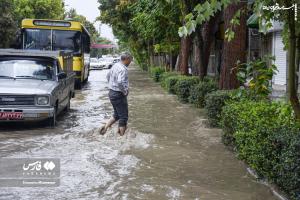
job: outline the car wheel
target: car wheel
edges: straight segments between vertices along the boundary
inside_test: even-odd
[[[83,89],[82,88],[82,83],[78,81],[75,85],[75,88],[79,90]]]
[[[54,113],[53,117],[52,117],[48,119],[49,125],[50,127],[54,128],[56,126],[57,118],[57,106],[55,106],[54,109]]]
[[[69,96],[67,105],[64,110],[66,112],[68,112],[70,109],[70,104],[71,106],[70,100],[71,102],[71,96],[70,98]]]

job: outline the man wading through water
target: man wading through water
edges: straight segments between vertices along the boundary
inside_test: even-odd
[[[106,77],[108,81],[109,87],[109,98],[112,105],[114,111],[113,115],[105,125],[100,128],[100,135],[104,135],[108,129],[116,122],[119,121],[118,133],[122,136],[124,135],[127,128],[128,114],[128,106],[127,97],[129,93],[128,71],[128,67],[132,60],[132,56],[128,53],[124,53],[121,57],[121,61],[113,66],[108,73]]]

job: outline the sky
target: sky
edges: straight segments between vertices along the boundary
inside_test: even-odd
[[[100,12],[98,8],[99,6],[99,4],[97,0],[65,0],[66,8],[67,10],[71,10],[69,9],[72,8],[76,9],[77,13],[86,17],[89,21],[94,22],[96,18],[100,15]],[[101,22],[97,22],[94,24],[98,32],[101,24],[101,32],[100,30],[101,37],[105,37],[111,40],[111,41],[115,41],[114,35],[113,35],[111,27],[107,25],[103,24],[99,23]]]

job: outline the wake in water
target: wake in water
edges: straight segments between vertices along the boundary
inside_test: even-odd
[[[43,137],[43,141],[40,146],[28,150],[24,152],[14,154],[9,156],[11,158],[59,158],[61,163],[60,182],[60,186],[52,188],[1,188],[0,195],[0,200],[21,199],[27,200],[38,199],[87,199],[91,200],[96,199],[125,199],[129,195],[119,190],[120,186],[125,185],[128,179],[134,178],[132,175],[134,170],[138,167],[139,160],[136,156],[131,155],[129,151],[136,148],[141,149],[145,149],[149,147],[153,140],[153,135],[142,133],[130,128],[123,137],[119,136],[116,128],[111,128],[103,137],[99,134],[98,129],[93,129],[89,131],[78,133],[67,133],[63,135],[47,136]]]

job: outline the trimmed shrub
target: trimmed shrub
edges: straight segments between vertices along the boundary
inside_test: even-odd
[[[164,82],[166,90],[170,93],[172,94],[176,94],[176,84],[178,80],[179,80],[181,76],[171,76],[167,78],[166,78]]]
[[[222,108],[225,106],[226,101],[230,100],[231,98],[231,91],[222,90],[218,90],[208,94],[205,99],[206,103],[205,102],[205,107],[207,111],[208,120],[210,125],[214,127],[219,127],[220,125]]]
[[[167,86],[166,82],[166,79],[173,76],[179,76],[179,74],[175,72],[166,72],[162,74],[161,74],[160,78],[161,86],[166,89],[166,84]]]
[[[275,165],[275,170],[279,173],[276,173],[277,178],[274,178],[274,182],[278,185],[294,200],[300,200],[300,138],[299,129],[284,129],[284,126],[282,130],[279,134],[276,134],[277,138],[274,142],[281,146],[281,155],[278,161]]]
[[[213,91],[217,90],[217,84],[213,81],[210,81],[206,82],[201,82],[198,84],[193,86],[190,91],[189,103],[194,104],[195,106],[199,108],[203,108],[205,105],[205,96]]]
[[[222,126],[225,134],[231,137],[235,138],[233,134],[238,131],[242,131],[247,132],[264,130],[266,131],[276,126],[280,127],[285,124],[294,122],[294,119],[291,107],[285,104],[279,102],[257,101],[259,102],[251,101],[244,100],[239,102],[230,102],[226,104],[223,108],[222,114]]]
[[[214,91],[208,94],[205,98],[205,107],[207,111],[208,118],[209,124],[213,127],[220,127],[221,117],[222,108],[226,105],[227,102],[237,102],[248,99],[257,101],[258,99],[251,94],[251,93],[244,89],[238,89],[234,90],[220,90]],[[225,144],[227,140],[224,140]],[[226,137],[222,138],[226,139]]]
[[[299,199],[300,195],[300,127],[295,121],[291,107],[289,105],[277,102],[259,101],[241,101],[239,102],[230,102],[225,105],[222,112],[222,124],[225,136],[230,139],[235,146],[238,153],[239,157],[247,162],[251,168],[255,170],[261,177],[265,177],[270,181],[275,183],[291,197],[291,199]]]
[[[180,101],[184,103],[187,103],[190,95],[190,91],[193,86],[199,83],[200,79],[198,77],[192,76],[180,76],[177,82],[176,81],[175,90],[177,95]]]
[[[163,69],[160,67],[152,67],[151,66],[150,71],[151,76],[155,82],[159,82],[160,80],[161,75],[164,73],[164,69]]]

